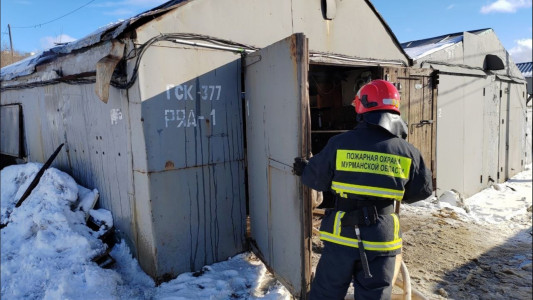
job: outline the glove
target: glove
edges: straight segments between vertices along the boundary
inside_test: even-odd
[[[293,174],[300,176],[302,175],[304,170],[308,163],[308,162],[309,161],[304,158],[300,157],[296,157],[294,160],[293,167]]]

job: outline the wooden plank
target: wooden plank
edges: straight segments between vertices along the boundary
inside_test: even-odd
[[[422,94],[423,92],[422,107],[422,114],[423,120],[434,121],[432,111],[432,102],[431,77],[423,77],[423,87]],[[425,162],[430,163],[432,159],[432,153],[431,149],[432,139],[432,129],[434,125],[431,122],[430,124],[424,125],[420,128],[422,138],[421,142],[422,152],[423,157]]]
[[[422,77],[430,76],[433,72],[433,70],[431,69],[413,68],[410,69],[410,74],[408,74],[412,77],[417,76],[424,76]]]
[[[401,73],[398,79],[398,81],[400,84],[400,93],[401,101],[400,108],[402,119],[407,123],[409,123],[410,97],[410,88],[409,79],[405,79],[408,78],[411,70],[407,68],[404,68]],[[407,139],[409,142],[409,137],[408,135]]]
[[[409,83],[410,88],[410,92],[409,123],[408,122],[409,130],[409,142],[413,144],[417,148],[421,150],[422,142],[422,136],[420,136],[420,131],[418,125],[422,119],[423,91],[423,80],[410,80]]]

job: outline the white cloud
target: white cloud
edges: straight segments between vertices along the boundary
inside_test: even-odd
[[[77,40],[76,39],[70,36],[63,34],[60,35],[55,37],[49,36],[44,37],[40,39],[41,47],[44,50],[46,50],[56,46],[56,43],[64,43],[69,42]]]
[[[532,60],[532,56],[533,42],[531,38],[527,38],[529,39],[523,39],[517,40],[515,41],[516,45],[512,48],[508,50],[508,51],[512,58],[515,63],[526,62],[531,62]]]
[[[523,8],[532,7],[532,0],[498,0],[490,4],[483,6],[481,9],[481,13],[486,14],[494,12],[513,13],[517,11],[518,9]]]
[[[455,7],[455,4],[452,4],[450,5],[445,9],[449,10]]]

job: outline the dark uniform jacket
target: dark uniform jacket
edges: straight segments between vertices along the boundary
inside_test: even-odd
[[[342,226],[341,219],[345,213],[372,204],[379,208],[392,205],[394,201],[403,201],[410,203],[425,199],[432,194],[432,178],[431,171],[427,169],[419,151],[412,145],[381,127],[363,121],[352,130],[331,138],[324,149],[310,159],[302,174],[302,183],[318,191],[330,191],[337,195],[335,209],[328,210],[322,222],[320,231],[322,240],[352,247],[358,247],[353,226]],[[402,243],[398,216],[393,213],[379,215],[376,224],[359,226],[365,250],[378,255],[395,255],[400,253]]]

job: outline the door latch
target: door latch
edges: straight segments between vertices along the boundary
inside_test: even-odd
[[[412,134],[414,129],[413,129],[414,127],[418,128],[423,126],[426,125],[433,124],[434,121],[432,120],[422,120],[417,123],[411,124],[411,127],[410,134]]]

